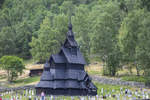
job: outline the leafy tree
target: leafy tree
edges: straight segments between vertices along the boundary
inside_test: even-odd
[[[104,74],[110,75],[114,76],[119,68],[120,66],[120,62],[121,56],[119,48],[117,44],[118,41],[117,40],[118,32],[119,34],[118,30],[120,27],[121,18],[120,15],[120,11],[119,4],[116,2],[110,2],[112,1],[105,3],[101,5],[95,6],[92,11],[93,12],[89,15],[95,15],[91,18],[96,20],[91,24],[93,25],[92,30],[93,31],[92,38],[92,48],[94,53],[98,55],[99,55],[100,59],[104,62],[106,66],[104,66]]]
[[[11,27],[3,27],[0,33],[0,57],[3,57],[1,56],[6,55],[15,54],[16,50],[16,46],[15,41],[16,40],[14,32],[13,32]]]
[[[16,25],[15,29],[16,31],[16,37],[15,35],[16,39],[16,44],[17,48],[16,53],[17,54],[21,57],[28,58],[30,58],[31,55],[29,49],[30,51],[30,45],[29,47],[28,43],[31,42],[32,36],[32,30],[30,26],[27,22],[28,21],[24,22],[20,23],[22,24]]]
[[[36,61],[42,62],[46,60],[51,54],[56,53],[57,53],[60,48],[61,44],[65,38],[65,36],[68,30],[67,28],[68,22],[67,16],[63,15],[65,14],[61,14],[57,16],[56,16],[50,12],[49,14],[48,12],[48,14],[43,21],[44,22],[40,25],[40,29],[37,31],[38,35],[37,37],[33,37],[32,40],[31,44],[30,42],[31,49],[31,53],[33,57]]]
[[[50,18],[52,24],[54,25],[50,26],[56,31],[55,34],[56,35],[57,35],[56,39],[58,42],[62,42],[64,39],[66,32],[67,32],[68,18],[66,15],[67,15],[70,8],[74,15],[75,7],[76,6],[82,4],[89,4],[94,1],[92,0],[85,0],[81,1],[77,0],[78,1],[70,0],[72,1],[64,0],[4,0],[0,1],[3,2],[2,8],[0,10],[0,34],[1,38],[0,42],[1,42],[0,52],[0,56],[2,56],[6,54],[13,54],[26,59],[31,57],[31,53],[29,51],[30,47],[29,43],[31,42],[31,38],[33,37],[38,38],[38,32],[40,29],[40,25],[42,24],[43,20],[48,13],[51,12],[55,14],[55,15],[52,19]],[[6,29],[8,29],[7,31],[7,35],[2,33],[6,33]],[[15,49],[8,49],[10,48],[14,47],[13,48]],[[10,42],[8,44],[8,41],[12,41]],[[6,39],[9,38],[9,40]]]
[[[150,10],[150,0],[140,0],[140,4],[142,8],[146,8],[149,12]]]
[[[150,13],[148,12],[143,11],[145,12],[141,15],[144,15],[144,20],[142,20],[141,25],[139,30],[140,30],[139,34],[138,35],[138,46],[136,47],[137,57],[139,58],[138,60],[140,61],[138,61],[143,68],[141,69],[144,69],[145,73],[145,75],[146,75],[150,76],[150,61],[149,63],[150,59],[150,45],[149,47],[150,41],[150,35],[149,31],[150,33],[150,29],[149,27],[150,23],[149,19],[150,17]]]
[[[32,46],[31,53],[34,59],[40,62],[44,62],[50,55],[51,54],[56,52],[57,51],[58,43],[56,40],[56,33],[55,35],[56,31],[51,27],[51,23],[52,24],[49,18],[48,17],[44,17],[46,18],[44,19],[42,24],[40,25],[40,29],[36,32],[38,32],[38,38],[33,37],[32,40],[32,42],[30,44],[31,48]]]
[[[5,0],[1,0],[0,3],[0,8],[1,8]]]
[[[55,35],[56,33],[56,40],[60,43],[58,44],[63,44],[61,43],[65,40],[68,29],[67,25],[68,27],[68,16],[67,16],[63,14],[59,14],[59,15],[54,16],[54,18],[50,20],[53,20],[53,26],[52,26],[56,31]],[[60,45],[58,48],[59,50]]]
[[[135,10],[129,13],[127,17],[123,20],[120,30],[119,40],[119,44],[122,52],[123,52],[123,57],[125,62],[126,62],[132,66],[135,65],[137,70],[137,75],[139,75],[140,68],[142,66],[144,67],[147,62],[148,61],[144,61],[144,60],[147,54],[147,51],[143,48],[147,48],[146,45],[147,45],[149,41],[145,38],[143,36],[145,35],[146,37],[149,33],[147,32],[148,30],[146,21],[150,22],[148,20],[149,13],[147,11],[139,9],[140,10]],[[144,65],[142,63],[143,61]],[[146,55],[144,55],[145,53]]]
[[[90,47],[91,46],[90,41],[90,35],[89,37],[90,33],[89,35],[90,31],[90,22],[88,17],[86,16],[89,16],[89,11],[87,7],[88,6],[82,5],[80,5],[80,6],[76,8],[75,12],[75,16],[73,18],[73,29],[75,33],[76,38],[80,46],[81,51],[83,52],[84,56],[86,59],[87,63],[89,63]]]
[[[73,14],[75,6],[76,5],[73,5],[72,1],[64,1],[62,5],[60,7],[60,12],[65,14],[69,14],[70,12],[70,10]]]
[[[20,73],[20,76],[23,72],[23,69],[25,69],[25,67],[23,63],[23,60],[21,58],[14,56],[3,56],[0,60],[0,67],[5,70],[7,71],[8,79],[8,81],[13,81],[17,78]]]
[[[60,10],[58,5],[57,4],[52,4],[51,7],[52,14],[53,13],[59,14]]]

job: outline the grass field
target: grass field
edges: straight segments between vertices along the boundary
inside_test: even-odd
[[[138,88],[135,88],[127,86],[112,85],[100,84],[96,82],[93,83],[97,86],[98,90],[97,90],[99,98],[99,99],[105,96],[106,96],[108,97],[104,100],[117,100],[119,98],[121,100],[123,100],[124,97],[126,97],[126,100],[130,100],[128,99],[133,97],[140,98],[138,97],[143,98],[142,95],[143,92],[139,92],[142,91]],[[5,98],[12,98],[10,97],[15,96],[17,95],[20,99],[20,94],[22,93],[23,95],[27,92],[23,90],[21,91],[22,90],[15,92],[11,94],[4,94],[6,95],[2,97]],[[27,98],[32,95],[32,99],[33,100],[34,98],[35,97],[41,98],[37,96],[34,95],[36,94],[34,93],[33,97],[31,92],[31,94],[28,93],[27,95],[21,97],[23,98],[20,100],[28,100]],[[71,100],[71,97],[59,96],[58,96],[54,99],[57,100],[61,100],[62,98],[64,99],[65,97],[65,100]],[[127,95],[125,95],[125,89],[130,89],[128,90],[132,91],[132,97],[130,97]],[[33,78],[29,78],[25,80],[23,81],[26,81],[28,84],[28,81],[32,80],[37,81],[37,77],[31,77]],[[149,95],[150,97],[149,92],[150,90],[146,89],[144,93]],[[140,96],[135,95],[134,93],[137,89],[138,91],[138,93]],[[73,97],[76,99],[74,100],[81,100],[77,97]],[[49,100],[50,97],[46,97],[46,100]],[[88,100],[88,97],[83,97],[87,100]],[[20,81],[22,80],[17,81],[16,83]],[[34,92],[35,92],[35,90],[33,90]],[[103,88],[103,93],[102,91]],[[92,97],[95,98],[97,97]],[[114,96],[116,97],[113,97]]]

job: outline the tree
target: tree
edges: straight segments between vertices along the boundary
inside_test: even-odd
[[[42,24],[40,25],[40,29],[37,31],[38,35],[37,39],[36,37],[32,37],[32,42],[30,43],[31,49],[31,53],[34,59],[39,62],[44,62],[51,54],[56,53],[58,49],[56,48],[59,47],[58,41],[56,41],[56,30],[52,28],[52,24],[50,19],[48,17],[44,17],[46,18],[44,19]]]
[[[1,0],[0,3],[0,8],[1,8],[5,0]]]
[[[150,1],[148,0],[140,0],[140,4],[142,8],[146,8],[149,12],[150,10]]]
[[[137,70],[137,75],[139,75],[139,73],[140,69],[144,69],[146,67],[148,67],[147,62],[148,61],[143,61],[149,58],[148,54],[150,54],[147,52],[150,52],[145,49],[146,47],[149,51],[148,47],[149,48],[148,44],[149,42],[147,38],[148,38],[149,34],[149,27],[147,26],[149,21],[148,18],[149,18],[149,14],[146,10],[142,9],[137,9],[139,10],[134,10],[128,14],[128,15],[123,21],[121,25],[119,37],[119,45],[123,54],[124,62],[127,62],[131,66],[135,65]],[[142,65],[143,68],[141,68]],[[148,37],[145,37],[146,36]]]
[[[90,49],[91,46],[90,41],[90,33],[89,35],[90,31],[90,21],[88,17],[89,15],[89,11],[86,5],[80,5],[80,6],[76,8],[75,12],[75,16],[74,16],[72,21],[73,23],[73,30],[74,30],[77,41],[79,43],[81,51],[84,55],[84,56],[86,60],[88,64],[89,63]]]
[[[74,6],[75,7],[72,3],[72,1],[64,1],[62,5],[60,7],[60,12],[65,14],[69,14],[70,12],[69,11],[71,10],[73,14],[74,10]]]
[[[11,27],[3,27],[0,33],[0,57],[3,57],[1,56],[6,55],[15,54],[16,50],[16,45],[15,40],[16,40],[14,32],[13,32]]]
[[[40,26],[43,22],[43,20],[48,14],[50,12],[54,14],[54,16],[48,16],[50,19],[52,24],[54,24],[50,27],[55,31],[55,35],[57,35],[56,40],[60,42],[62,42],[68,29],[67,30],[68,20],[68,14],[70,8],[74,16],[75,9],[76,6],[80,6],[82,4],[87,4],[91,6],[95,4],[97,0],[81,0],[83,1],[78,0],[74,1],[75,0],[1,0],[0,3],[0,51],[0,56],[5,56],[3,55],[11,54],[16,55],[25,59],[29,58],[31,57],[31,53],[29,51],[30,47],[29,43],[31,42],[31,38],[33,37],[38,38],[38,31],[40,30]],[[87,6],[86,9],[90,9]],[[13,49],[10,48],[14,47],[13,48]]]
[[[67,25],[68,27],[68,16],[63,14],[59,14],[59,15],[54,16],[54,18],[50,20],[53,20],[53,26],[52,26],[56,31],[55,35],[56,33],[56,39],[59,43],[60,44],[63,43],[64,39],[65,40],[68,29]],[[59,44],[59,47],[58,48],[61,46]]]
[[[20,73],[20,76],[23,72],[23,69],[25,69],[25,67],[23,63],[23,60],[21,58],[14,56],[3,56],[0,60],[0,67],[5,70],[7,71],[8,79],[8,81],[13,81],[17,78]]]
[[[101,60],[105,63],[104,69],[103,73],[109,75],[114,76],[119,68],[120,67],[120,63],[121,55],[120,50],[117,44],[117,37],[119,32],[118,31],[120,27],[121,18],[120,15],[120,10],[119,5],[117,2],[113,2],[112,1],[96,6],[92,9],[92,13],[90,14],[92,17],[90,18],[96,21],[93,21],[92,26],[93,26],[92,29],[93,34],[92,35],[92,49],[93,53],[97,54]],[[93,14],[94,16],[92,16]]]
[[[15,38],[16,36],[16,47],[17,51],[16,49],[16,54],[21,57],[26,58],[26,59],[31,57],[30,50],[29,52],[30,48],[30,47],[28,43],[31,42],[32,36],[32,29],[30,28],[33,28],[29,26],[31,25],[26,21],[27,22],[23,22],[18,25],[17,24],[15,28],[16,34]]]

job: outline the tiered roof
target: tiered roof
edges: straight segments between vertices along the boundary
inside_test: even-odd
[[[96,89],[96,88],[92,82],[91,83],[91,79],[88,75],[84,70],[84,68],[83,68],[86,63],[83,56],[80,51],[77,43],[74,38],[74,35],[72,31],[72,26],[73,25],[69,24],[69,30],[67,33],[67,37],[64,43],[64,44],[61,48],[59,53],[51,56],[48,63],[47,61],[46,64],[44,66],[44,71],[41,77],[41,79],[39,83],[37,84],[36,88],[40,88],[55,89],[80,89],[78,90],[84,89],[82,90],[89,89]],[[57,68],[57,66],[52,67],[51,64],[53,61],[55,65],[59,64],[59,68]],[[88,88],[85,83],[86,82],[89,81]],[[76,67],[82,67],[81,69],[77,70]],[[48,69],[50,70],[47,70]]]

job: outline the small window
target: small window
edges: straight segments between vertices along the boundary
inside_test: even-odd
[[[51,67],[55,67],[55,65],[53,61],[51,64]]]
[[[71,48],[71,51],[72,55],[77,55],[77,51],[76,48]]]

